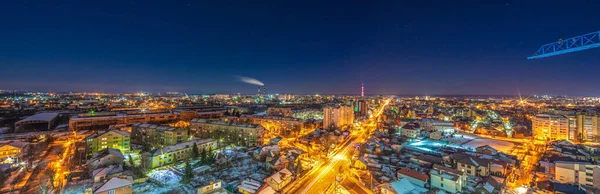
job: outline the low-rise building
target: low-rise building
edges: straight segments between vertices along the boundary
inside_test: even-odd
[[[222,181],[217,181],[215,182],[211,182],[207,185],[201,186],[197,188],[196,187],[197,193],[198,194],[227,194],[228,192],[224,189],[222,185]]]
[[[427,189],[424,188],[413,184],[406,178],[401,178],[398,180],[390,183],[386,183],[381,186],[380,185],[380,190],[381,194],[419,194],[427,192]]]
[[[456,163],[456,169],[459,171],[464,172],[469,175],[472,176],[488,176],[489,172],[489,168],[490,160],[482,158],[472,156],[464,154],[455,154],[452,158]]]
[[[299,119],[287,117],[262,116],[251,115],[243,115],[239,117],[238,121],[247,123],[256,124],[263,126],[267,130],[271,130],[270,132],[275,134],[282,135],[288,135],[293,131],[297,131],[299,132],[304,124],[304,122]]]
[[[575,183],[581,185],[592,186],[590,187],[600,188],[600,165],[591,164],[587,162],[558,161],[555,161],[555,180],[561,183]]]
[[[164,165],[173,164],[180,161],[190,158],[192,155],[192,151],[193,145],[195,142],[199,150],[205,149],[215,149],[217,145],[216,141],[212,139],[197,139],[191,141],[169,146],[162,147],[151,153],[144,154],[145,158],[148,162],[150,168],[154,168],[159,167]]]
[[[87,148],[88,149],[87,154],[90,156],[99,151],[109,148],[117,149],[121,151],[124,155],[128,155],[130,152],[130,133],[125,131],[115,130],[111,130],[109,131],[101,132],[91,135],[86,138]]]
[[[421,128],[419,124],[415,123],[410,123],[406,124],[400,128],[400,134],[405,137],[414,139],[418,137],[419,136],[421,132]]]
[[[26,131],[43,130],[48,130],[53,129],[53,127],[57,124],[56,122],[59,114],[57,113],[40,113],[35,115],[26,118],[15,123],[15,131],[20,132]]]
[[[148,145],[154,147],[161,147],[165,146],[174,145],[188,141],[190,138],[187,128],[183,128],[160,125],[145,123],[136,123],[132,125],[132,141],[137,144]]]
[[[193,119],[190,123],[190,133],[195,136],[203,138],[224,139],[228,141],[236,142],[243,145],[249,146],[253,146],[262,145],[263,141],[263,137],[264,129],[261,125],[241,123],[220,121],[213,120],[199,119]]]
[[[21,153],[23,153],[27,148],[28,150],[29,143],[17,141],[10,141],[0,145],[0,164],[11,164],[19,162],[21,157]]]
[[[405,178],[411,183],[420,187],[425,187],[428,182],[429,177],[428,176],[428,175],[415,171],[408,169],[402,168],[404,169],[399,169],[397,172],[397,177],[400,178]]]
[[[267,115],[269,116],[282,117],[292,117],[292,114],[293,112],[291,107],[269,107],[267,111]]]
[[[133,181],[131,178],[127,178],[115,177],[102,184],[95,185],[93,188],[88,188],[90,189],[86,190],[86,194],[119,194],[132,194],[133,192]]]
[[[237,190],[239,193],[246,194],[254,194],[258,192],[263,186],[264,188],[265,183],[261,181],[256,180],[251,178],[246,178],[237,186]]]
[[[123,162],[125,158],[119,149],[107,148],[105,149],[100,151],[93,154],[93,157],[89,160],[88,160],[86,164],[93,169],[98,169],[96,168],[112,165],[118,165],[123,164]]]
[[[128,112],[124,114],[122,113],[110,112],[106,113],[80,114],[71,118],[69,121],[69,129],[74,131],[81,130],[99,130],[108,129],[112,125],[131,125],[137,123],[151,123],[158,124],[176,122],[179,120],[179,113],[163,112],[147,112]]]
[[[434,188],[440,189],[453,194],[457,193],[461,193],[465,190],[467,175],[464,173],[454,169],[439,165],[434,165],[433,169],[430,172],[431,187]]]
[[[265,181],[268,184],[276,191],[281,191],[285,186],[291,182],[293,178],[292,174],[288,169],[284,168],[285,169],[280,170],[269,177],[266,178]]]

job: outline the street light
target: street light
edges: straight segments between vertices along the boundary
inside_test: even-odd
[[[369,170],[368,173],[369,177],[370,175],[370,190],[373,190],[373,178],[371,173],[370,172]]]

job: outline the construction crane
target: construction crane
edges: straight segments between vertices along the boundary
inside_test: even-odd
[[[543,45],[531,56],[527,59],[538,59],[558,55],[589,49],[593,48],[600,47],[600,31],[598,31],[566,39],[561,39],[556,42],[551,43]]]

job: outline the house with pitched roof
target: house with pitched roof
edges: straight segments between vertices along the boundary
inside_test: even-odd
[[[133,189],[132,187],[134,182],[133,181],[131,177],[127,178],[115,177],[103,183],[97,184],[96,183],[93,187],[86,190],[86,193],[92,194],[131,194],[133,193]]]
[[[466,173],[454,169],[439,165],[434,165],[433,169],[429,172],[431,188],[439,189],[453,194],[458,193],[462,193],[465,189],[467,182],[467,177]]]
[[[427,183],[428,183],[429,177],[427,174],[419,173],[419,172],[404,168],[401,168],[403,169],[399,169],[396,173],[396,176],[399,178],[403,178],[408,180],[411,183],[420,187],[426,187]]]
[[[266,178],[265,181],[268,184],[276,191],[279,191],[292,181],[293,177],[293,174],[289,170],[285,168],[281,170]]]

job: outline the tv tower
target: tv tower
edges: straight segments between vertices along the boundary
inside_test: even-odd
[[[361,97],[364,97],[364,83],[362,83],[361,86]]]

